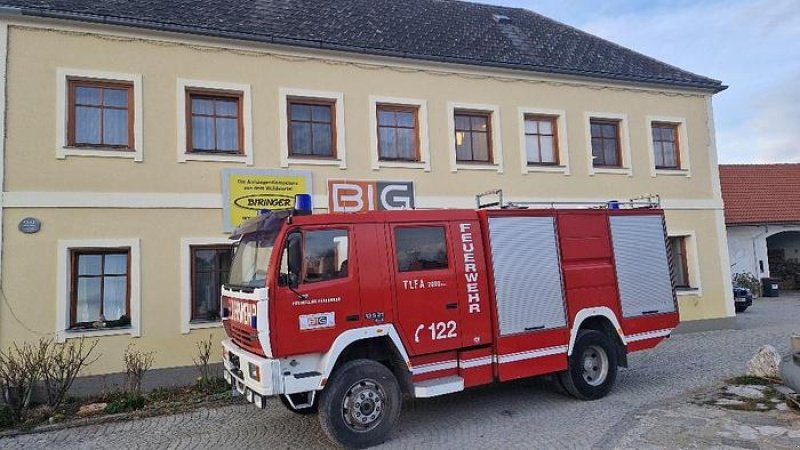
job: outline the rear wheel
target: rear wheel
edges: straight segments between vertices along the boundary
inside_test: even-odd
[[[617,372],[617,354],[611,341],[607,335],[595,330],[581,330],[578,335],[569,360],[569,367],[567,371],[558,374],[562,386],[568,393],[577,398],[585,400],[592,400],[604,397],[613,387]]]
[[[390,370],[381,364],[372,360],[360,359],[347,362],[335,371],[321,394],[319,404],[319,414],[321,426],[330,439],[340,445],[350,448],[364,448],[380,444],[388,438],[398,419],[401,407],[401,393],[398,381]]]

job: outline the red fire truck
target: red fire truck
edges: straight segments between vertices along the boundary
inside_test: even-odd
[[[618,366],[626,367],[628,353],[654,347],[676,327],[678,318],[663,212],[654,201],[611,202],[601,207],[540,207],[529,204],[504,204],[501,198],[486,209],[478,196],[478,210],[421,210],[309,215],[287,212],[266,213],[243,224],[232,236],[238,241],[228,283],[222,289],[222,318],[228,337],[223,343],[225,379],[257,406],[264,409],[270,396],[277,396],[288,409],[299,414],[318,413],[323,430],[336,443],[349,447],[366,447],[386,441],[399,416],[402,397],[426,398],[458,392],[473,386],[550,374],[574,397],[590,400],[605,396],[614,384]]]

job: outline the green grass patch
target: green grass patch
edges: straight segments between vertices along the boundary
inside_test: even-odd
[[[755,376],[747,375],[732,378],[726,381],[727,384],[734,385],[750,385],[769,386],[773,384],[771,380],[764,378]]]

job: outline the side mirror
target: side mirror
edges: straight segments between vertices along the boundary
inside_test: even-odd
[[[284,287],[288,287],[291,289],[296,289],[299,285],[299,278],[296,274],[292,273],[280,273],[278,280],[278,285]]]

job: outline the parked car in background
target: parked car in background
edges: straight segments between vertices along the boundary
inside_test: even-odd
[[[736,313],[743,312],[752,305],[753,297],[752,292],[747,288],[734,286],[733,289],[735,307]]]

